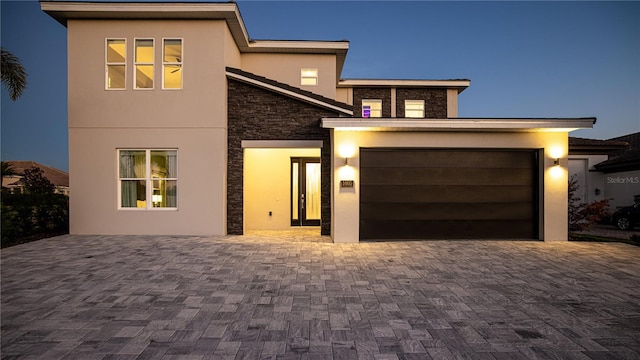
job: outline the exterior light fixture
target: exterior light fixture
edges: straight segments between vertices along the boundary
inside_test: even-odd
[[[346,144],[341,144],[337,152],[338,156],[344,158],[344,166],[348,165],[349,159],[349,158],[354,156],[356,152],[356,148],[353,144],[349,143],[344,143]]]
[[[554,160],[554,166],[559,166],[560,164],[560,160],[561,159],[557,158],[555,159]]]

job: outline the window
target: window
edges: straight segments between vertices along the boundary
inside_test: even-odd
[[[163,89],[181,89],[182,87],[183,58],[182,49],[182,39],[163,39]]]
[[[136,89],[153,89],[154,67],[154,39],[135,39],[135,57],[134,61],[135,65],[135,79],[134,81]]]
[[[424,118],[424,100],[405,100],[405,117],[408,118]]]
[[[362,118],[378,117],[377,118],[381,117],[382,107],[382,100],[366,99],[362,99]]]
[[[312,86],[314,86],[318,84],[318,69],[303,68],[302,70],[301,68],[301,85]]]
[[[151,209],[156,208],[177,208],[177,150],[134,149],[118,150],[119,168],[119,187],[120,196],[119,208],[125,208]]]
[[[126,39],[106,39],[106,49],[105,53],[106,61],[106,89],[125,89],[126,79]]]

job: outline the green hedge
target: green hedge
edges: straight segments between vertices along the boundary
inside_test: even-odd
[[[32,240],[68,233],[69,229],[69,215],[68,196],[61,194],[7,194],[3,193],[1,200],[2,233],[1,243],[1,247],[9,246]]]

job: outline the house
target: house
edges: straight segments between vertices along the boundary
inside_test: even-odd
[[[16,174],[3,176],[2,181],[2,188],[6,188],[12,193],[22,193],[24,185],[23,181],[24,171],[35,167],[40,168],[43,172],[43,176],[49,180],[55,187],[55,192],[62,194],[69,195],[69,174],[61,170],[32,161],[8,161],[5,163],[9,164]]]
[[[343,79],[341,74],[349,47],[349,41],[252,40],[249,36],[236,3],[115,3],[42,1],[42,10],[68,28],[68,74],[70,179],[74,192],[70,199],[70,233],[75,234],[177,234],[210,235],[241,234],[252,229],[289,229],[293,226],[314,226],[337,242],[397,239],[522,239],[567,240],[567,170],[568,132],[592,127],[596,118],[458,118],[458,97],[471,83],[466,79],[431,80]]]
[[[587,203],[609,198],[611,211],[621,207],[629,206],[634,204],[634,196],[640,195],[640,132],[604,140],[599,140],[569,137],[569,168],[570,176],[576,176],[579,185],[577,197]]]

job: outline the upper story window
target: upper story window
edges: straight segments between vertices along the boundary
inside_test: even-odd
[[[126,89],[126,39],[106,39],[106,49],[105,53],[106,61],[106,89]]]
[[[156,208],[177,208],[177,150],[147,149],[122,149],[118,151],[119,185],[119,208],[126,208],[151,209]]]
[[[135,89],[153,89],[154,69],[154,39],[135,39],[135,56],[134,60],[135,66]]]
[[[362,118],[377,118],[381,117],[382,113],[382,100],[376,99],[362,99]]]
[[[181,89],[182,87],[183,58],[182,39],[163,39],[163,89]]]
[[[405,117],[408,118],[424,118],[424,100],[405,100]]]
[[[302,69],[301,70],[301,85],[309,86],[313,86],[318,85],[318,69],[304,68]]]

